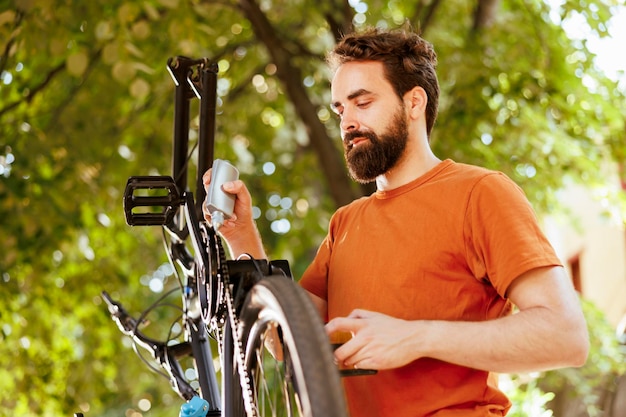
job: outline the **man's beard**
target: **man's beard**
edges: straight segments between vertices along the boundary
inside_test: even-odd
[[[344,153],[350,175],[355,181],[364,184],[374,181],[380,175],[385,173],[395,166],[402,156],[406,148],[408,137],[408,128],[404,112],[402,108],[396,113],[386,132],[379,137],[375,132],[369,132],[355,131],[346,133],[343,140],[344,146]],[[369,141],[364,141],[355,147],[350,144],[354,138],[367,138]]]

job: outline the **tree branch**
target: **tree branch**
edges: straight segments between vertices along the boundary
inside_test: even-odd
[[[334,143],[329,137],[325,127],[317,116],[317,109],[308,96],[303,84],[300,69],[293,65],[291,60],[292,56],[284,47],[284,41],[278,37],[276,32],[266,16],[261,10],[255,0],[240,0],[239,5],[244,15],[251,23],[256,36],[266,47],[277,70],[277,76],[285,87],[286,92],[292,102],[299,117],[306,127],[313,149],[317,154],[327,181],[331,195],[337,206],[345,205],[357,197],[346,174],[343,161]]]
[[[476,7],[474,11],[473,21],[472,32],[477,32],[492,25],[495,20],[496,12],[499,5],[499,0],[478,0]]]
[[[74,87],[71,90],[65,99],[59,104],[55,106],[54,117],[52,118],[53,122],[51,124],[50,129],[55,129],[56,124],[61,120],[60,116],[71,101],[80,89],[85,83],[91,73],[95,67],[101,56],[102,49],[99,48],[92,53],[89,58],[89,64],[85,71],[82,75],[79,83]]]
[[[418,2],[416,9],[411,20],[413,22],[416,24],[420,34],[423,35],[430,26],[434,20],[434,16],[436,11],[441,4],[441,0],[433,0],[428,3],[422,0]]]
[[[14,101],[14,102],[8,104],[0,109],[0,117],[7,113],[21,104],[25,102],[30,103],[36,95],[46,87],[59,72],[64,69],[65,65],[65,60],[64,60],[50,71],[46,75],[45,79],[39,84],[34,87],[29,89],[29,92],[23,99]]]
[[[331,4],[329,8],[332,11],[328,11],[323,14],[327,23],[328,23],[335,40],[338,41],[346,34],[352,32],[354,28],[352,23],[354,16],[354,11],[347,0],[343,0],[341,3],[341,7],[336,8]]]
[[[11,37],[8,39],[1,57],[0,60],[0,73],[6,70],[6,66],[9,60],[9,56],[12,48],[15,43],[16,35],[15,37],[16,29],[21,25],[22,19],[23,21],[24,14],[21,10],[17,9],[15,16],[15,20]]]

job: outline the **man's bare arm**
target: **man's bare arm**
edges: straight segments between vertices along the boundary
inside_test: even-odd
[[[578,297],[562,267],[534,269],[516,279],[509,292],[509,298],[519,307],[519,312],[510,316],[482,322],[442,321],[407,321],[368,311],[356,310],[348,317],[334,319],[327,326],[327,332],[349,331],[354,334],[352,340],[336,351],[337,359],[347,366],[357,366],[361,368],[385,369],[399,367],[421,357],[428,357],[468,367],[502,373],[535,371],[572,366],[580,366],[585,363],[589,347],[587,329]]]

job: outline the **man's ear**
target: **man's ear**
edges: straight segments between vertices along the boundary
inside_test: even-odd
[[[413,118],[423,117],[425,113],[428,100],[427,95],[425,91],[422,87],[417,86],[407,92],[404,97],[406,107],[409,111],[409,115]]]

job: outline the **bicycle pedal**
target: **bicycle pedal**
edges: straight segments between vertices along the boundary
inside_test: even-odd
[[[127,224],[132,226],[161,225],[165,225],[171,222],[176,213],[178,207],[182,204],[183,200],[177,186],[172,177],[168,176],[133,176],[128,179],[124,194],[124,208]],[[155,210],[160,207],[161,211]]]

